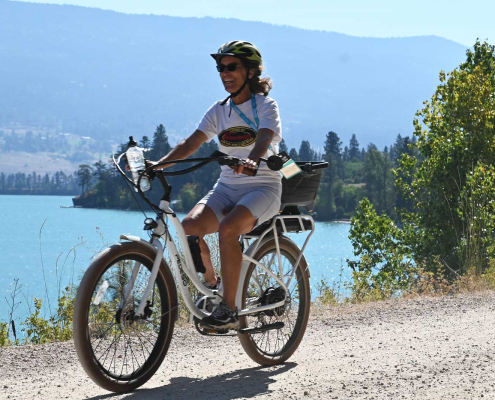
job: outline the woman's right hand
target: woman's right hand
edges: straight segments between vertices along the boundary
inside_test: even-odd
[[[247,158],[248,159],[242,159],[240,164],[235,166],[231,167],[234,171],[234,174],[244,174],[250,176],[256,175],[257,170],[258,168],[258,164],[253,160],[251,160]]]

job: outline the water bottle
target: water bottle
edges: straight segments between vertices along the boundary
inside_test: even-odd
[[[134,141],[132,136],[129,137],[128,149],[126,152],[126,156],[128,164],[132,174],[133,180],[137,185],[140,173],[145,170],[145,161],[142,149],[136,145],[138,144]],[[140,182],[140,187],[143,192],[149,190],[151,187],[149,179],[147,175],[143,175]],[[137,187],[135,190],[138,191]]]

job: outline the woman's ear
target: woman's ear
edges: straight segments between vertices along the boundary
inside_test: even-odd
[[[256,72],[252,69],[249,69],[249,79],[253,78],[253,77],[255,73]]]

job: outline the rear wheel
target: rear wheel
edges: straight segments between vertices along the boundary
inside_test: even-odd
[[[283,280],[288,288],[285,304],[275,309],[239,318],[240,328],[255,328],[278,322],[283,322],[285,327],[257,333],[247,334],[238,334],[239,339],[246,353],[256,362],[262,365],[272,365],[284,362],[293,354],[299,345],[304,335],[310,311],[310,293],[309,276],[304,256],[297,267],[295,264],[300,250],[289,238],[281,237],[279,241],[281,256],[281,264],[278,258],[274,239],[268,240],[257,252],[253,258],[269,269],[278,277],[283,276]],[[243,288],[243,294],[242,309],[251,308],[258,306],[263,295],[270,292],[275,293],[274,289],[280,292],[280,284],[265,271],[255,264],[251,264],[248,269]],[[295,275],[289,284],[289,279],[295,269]]]
[[[92,380],[104,389],[115,392],[127,392],[139,387],[152,377],[161,364],[168,350],[173,331],[177,310],[177,296],[173,277],[166,263],[162,261],[153,289],[149,296],[144,317],[137,317],[135,313],[143,295],[149,279],[156,253],[144,245],[132,241],[114,245],[102,252],[86,271],[78,290],[74,311],[74,340],[79,359],[85,370]],[[126,287],[136,263],[141,264],[131,294],[121,309],[120,305]]]

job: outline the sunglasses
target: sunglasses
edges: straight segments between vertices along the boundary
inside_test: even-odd
[[[239,67],[240,67],[244,66],[242,64],[230,63],[228,65],[220,64],[216,66],[218,72],[224,72],[226,68],[228,70],[226,71],[232,72],[236,70],[238,66]]]

